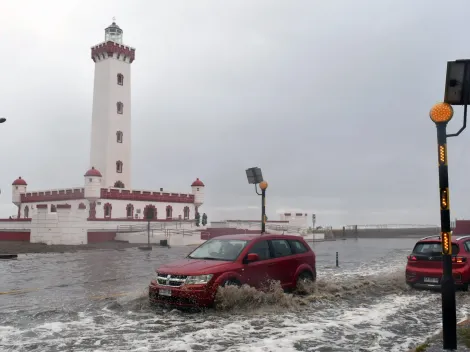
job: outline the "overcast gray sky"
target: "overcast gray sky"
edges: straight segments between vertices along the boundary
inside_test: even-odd
[[[197,176],[206,183],[206,202],[203,208],[210,220],[230,218],[258,219],[260,200],[246,181],[245,168],[258,165],[269,182],[267,208],[269,219],[277,219],[279,211],[291,209],[317,213],[318,223],[324,225],[406,223],[439,224],[436,130],[428,116],[429,108],[443,97],[446,61],[470,57],[469,23],[470,1],[343,0],[315,1],[290,0],[84,1],[16,1],[0,0],[0,115],[9,118],[0,128],[0,216],[7,216],[17,212],[11,202],[11,182],[20,175],[28,181],[30,190],[83,185],[83,172],[89,167],[89,155],[94,64],[90,57],[90,47],[104,40],[104,30],[112,21],[113,16],[124,31],[124,43],[136,48],[136,59],[132,65],[133,189],[166,189],[185,192]],[[470,130],[449,141],[449,152],[452,218],[470,217]],[[459,129],[462,119],[461,109],[457,109],[449,130]]]

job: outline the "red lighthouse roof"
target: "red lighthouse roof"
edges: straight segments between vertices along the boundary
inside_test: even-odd
[[[99,170],[98,170],[93,167],[91,169],[86,172],[84,176],[87,177],[91,176],[94,177],[92,176],[98,177],[102,177],[102,175]]]
[[[203,182],[198,178],[192,183],[191,187],[192,185],[192,187],[195,186],[203,187],[205,186]]]
[[[21,176],[13,182],[12,185],[18,186],[19,185],[27,186],[27,184],[25,180],[21,178]]]

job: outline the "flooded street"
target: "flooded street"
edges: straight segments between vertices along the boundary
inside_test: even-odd
[[[150,253],[136,249],[83,251],[75,253],[21,255],[18,261],[1,261],[0,296],[0,351],[254,351],[405,351],[441,328],[440,293],[409,290],[404,283],[404,271],[406,258],[417,239],[361,239],[310,244],[317,254],[318,281],[311,295],[300,297],[291,296],[275,289],[269,293],[260,293],[244,288],[225,291],[219,297],[224,310],[195,313],[151,309],[147,303],[147,286],[158,264],[183,257],[191,251],[191,247],[156,248]],[[457,297],[459,319],[466,318],[469,293],[458,292]],[[340,267],[335,268],[335,254],[338,250]]]

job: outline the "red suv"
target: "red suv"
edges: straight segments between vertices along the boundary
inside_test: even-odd
[[[440,288],[440,281],[443,273],[442,262],[442,247],[440,235],[436,235],[423,238],[417,242],[411,254],[407,257],[408,259],[406,270],[406,281],[409,286],[420,288]],[[467,291],[470,280],[470,235],[462,235],[453,238],[452,245],[452,271],[456,287]]]
[[[225,235],[208,240],[197,248],[185,258],[162,266],[156,269],[156,278],[151,281],[149,288],[149,299],[151,304],[161,304],[182,307],[208,307],[213,305],[216,294],[219,287],[229,285],[235,285],[239,286],[246,284],[260,289],[267,280],[279,280],[284,290],[295,289],[299,281],[316,281],[315,255],[307,243],[301,237],[288,235],[277,235],[241,234],[239,235]]]

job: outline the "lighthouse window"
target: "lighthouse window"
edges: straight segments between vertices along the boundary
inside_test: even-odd
[[[116,172],[118,173],[122,173],[123,165],[122,161],[117,161],[116,164]]]
[[[119,114],[123,114],[123,104],[122,102],[118,102],[117,105],[117,113]]]
[[[116,132],[117,138],[117,143],[122,143],[123,141],[123,133],[122,131],[118,131]]]
[[[117,81],[118,85],[122,85],[121,86],[123,85],[124,77],[122,74],[118,74],[117,77]]]

